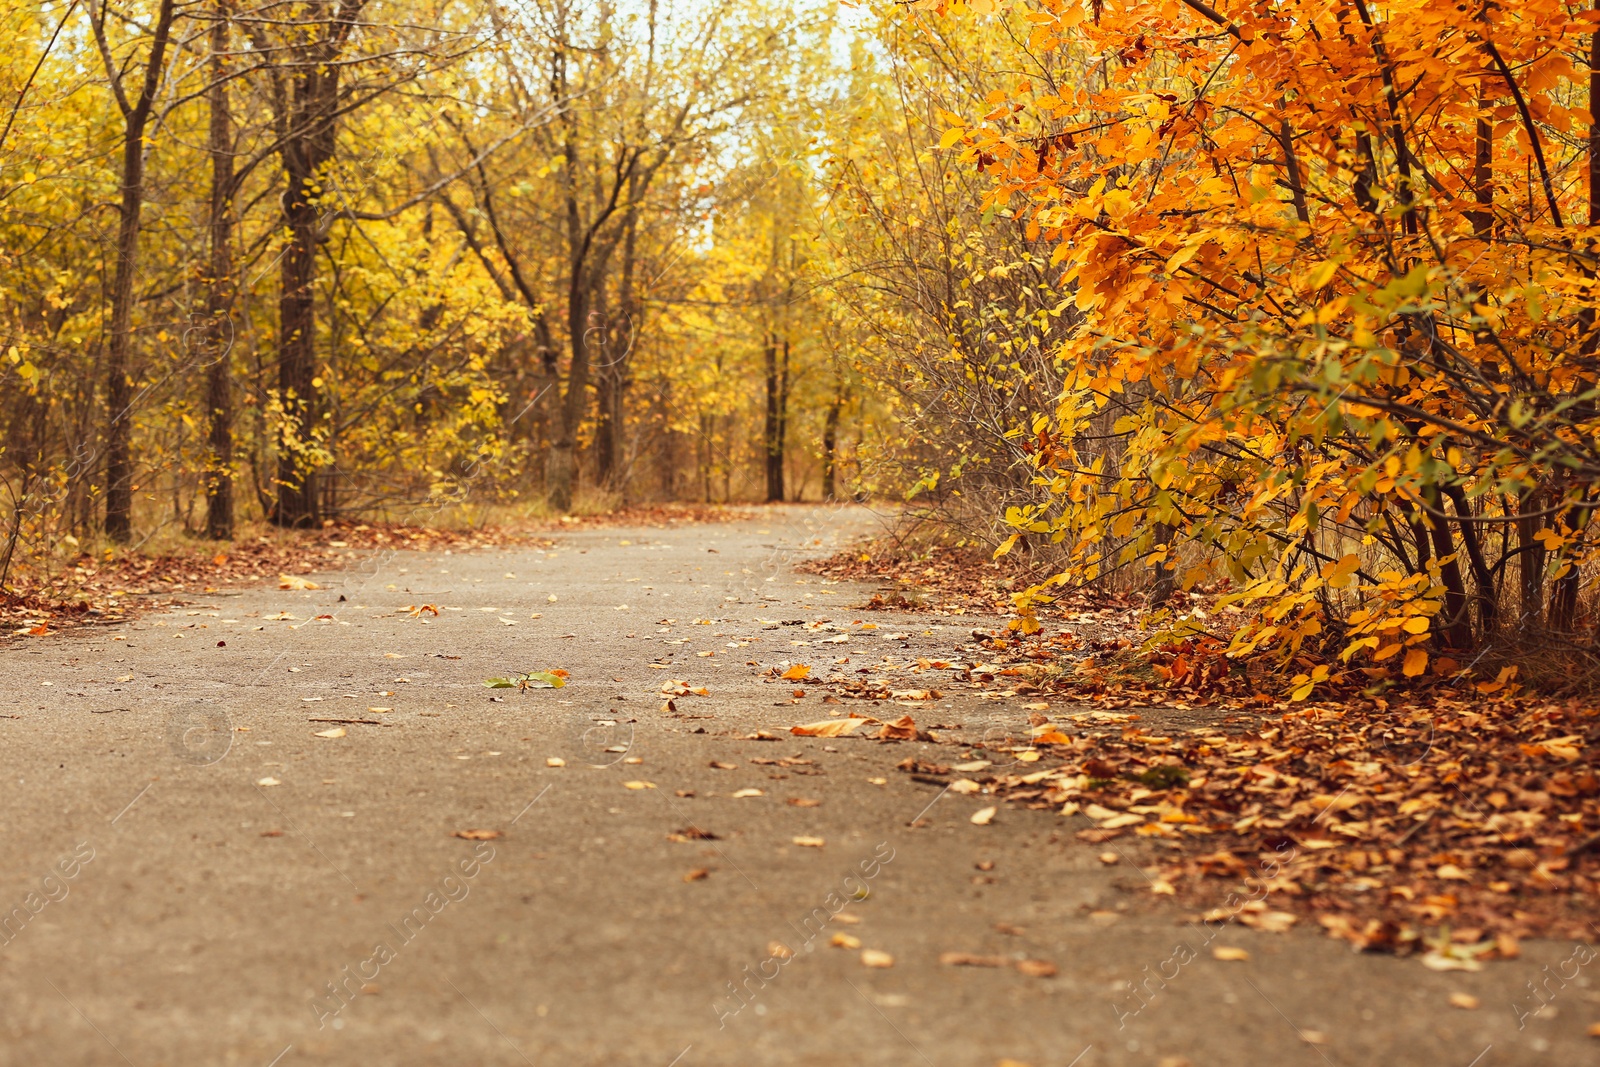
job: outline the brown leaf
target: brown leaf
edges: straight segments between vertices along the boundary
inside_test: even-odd
[[[877,736],[881,740],[915,740],[917,735],[915,722],[910,715],[905,715],[893,723],[884,723]]]
[[[1003,956],[983,956],[959,952],[946,952],[940,954],[939,961],[944,966],[965,966],[999,968],[1009,966],[1011,961]]]
[[[708,869],[704,868],[696,868],[686,873],[682,879],[685,882],[693,882],[707,879],[710,873]]]
[[[862,726],[880,721],[868,718],[848,717],[850,718],[833,719],[792,727],[790,733],[796,735],[830,738],[851,735]]]
[[[501,838],[504,833],[499,830],[475,829],[453,831],[453,837],[469,840],[492,840]]]
[[[682,843],[692,840],[720,840],[716,833],[691,825],[667,835],[669,840]]]
[[[1050,961],[1034,959],[1024,959],[1016,963],[1016,968],[1018,972],[1028,977],[1043,978],[1053,977],[1057,975],[1058,969],[1056,965]]]

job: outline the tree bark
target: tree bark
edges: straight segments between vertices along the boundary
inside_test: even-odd
[[[766,401],[764,430],[766,501],[781,502],[785,499],[784,486],[784,467],[788,358],[788,341],[781,342],[782,357],[781,367],[779,357],[780,343],[776,333],[769,331],[765,339],[764,352]]]
[[[162,0],[153,32],[139,96],[131,103],[123,92],[121,75],[112,57],[105,33],[106,5],[102,3],[93,27],[109,81],[124,119],[124,131],[118,230],[112,286],[106,362],[107,402],[105,533],[116,543],[131,539],[133,476],[131,449],[132,387],[129,368],[133,295],[144,194],[144,175],[147,150],[145,133],[164,67],[174,15],[175,0]]]
[[[209,139],[212,173],[209,219],[210,251],[207,345],[208,466],[206,480],[208,537],[220,540],[232,539],[234,520],[232,468],[233,453],[230,349],[233,334],[230,314],[233,299],[232,224],[234,172],[231,113],[226,78],[229,35],[227,2],[219,0],[211,33],[211,84],[208,90],[210,114]]]
[[[308,452],[314,447],[319,412],[315,366],[315,289],[319,220],[314,184],[333,154],[333,110],[337,97],[337,67],[322,69],[311,67],[296,74],[289,121],[291,134],[282,151],[286,181],[281,210],[289,238],[280,266],[278,391],[282,417],[278,437],[277,500],[271,520],[279,526],[298,527],[314,525],[319,518],[317,472]]]
[[[844,399],[842,387],[837,387],[825,414],[823,441],[823,473],[822,483],[823,500],[833,502],[837,496],[837,464],[838,430]]]

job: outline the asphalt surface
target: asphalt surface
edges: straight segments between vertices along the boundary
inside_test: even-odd
[[[0,874],[0,1065],[679,1065],[1145,1065],[1572,1064],[1595,1061],[1600,969],[1570,943],[1526,943],[1523,958],[1470,973],[1433,974],[1415,961],[1357,954],[1314,931],[1197,930],[1189,910],[1148,893],[1135,844],[1111,867],[1057,814],[1005,806],[988,826],[969,821],[985,799],[942,792],[894,768],[910,755],[950,763],[965,751],[945,745],[792,737],[787,727],[828,717],[820,690],[771,676],[797,662],[821,674],[953,653],[975,620],[860,611],[871,591],[793,572],[795,558],[830,552],[873,526],[866,509],[787,507],[731,524],[572,532],[553,548],[379,555],[353,551],[346,570],[314,576],[322,589],[199,596],[188,607],[115,628],[14,642],[0,649],[0,774],[5,782]],[[913,715],[968,739],[1026,722],[1020,704],[958,692]],[[486,690],[486,677],[555,668],[571,672],[564,689]],[[1008,966],[942,966],[946,952],[970,953]],[[661,705],[667,681],[709,690]],[[1030,975],[1020,960],[1053,963],[1055,976]],[[895,676],[897,685],[936,684],[928,672]],[[1215,947],[1245,949],[1245,961],[1216,960]],[[1477,997],[1475,1011],[1451,1006],[1451,993]]]

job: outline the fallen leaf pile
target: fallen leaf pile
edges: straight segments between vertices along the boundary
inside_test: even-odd
[[[1432,965],[1445,969],[1489,951],[1514,952],[1515,939],[1534,935],[1593,938],[1593,902],[1600,887],[1600,782],[1592,763],[1600,738],[1600,710],[1579,702],[1551,703],[1525,698],[1465,701],[1435,694],[1429,701],[1391,706],[1379,698],[1343,706],[1298,708],[1265,720],[1246,713],[1203,728],[1149,729],[1138,715],[1077,714],[1086,732],[1074,738],[1046,720],[1014,742],[989,741],[996,754],[1042,753],[1038,762],[991,773],[967,773],[965,790],[1090,820],[1076,836],[1095,845],[1135,835],[1168,852],[1148,888],[1202,907],[1204,917],[1281,931],[1303,916],[1363,949],[1409,952],[1434,946]],[[907,760],[920,778],[940,781],[952,768]],[[1120,718],[1116,732],[1088,726]]]

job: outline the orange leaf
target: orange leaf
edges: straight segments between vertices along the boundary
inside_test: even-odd
[[[1429,659],[1428,654],[1425,650],[1418,648],[1413,648],[1406,652],[1403,664],[1403,674],[1408,677],[1415,677],[1420,675],[1425,671]]]

